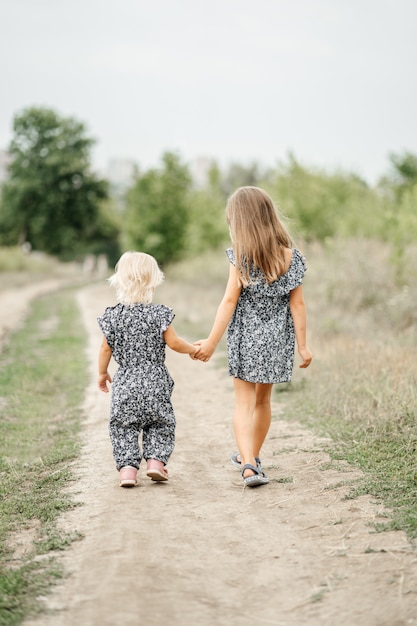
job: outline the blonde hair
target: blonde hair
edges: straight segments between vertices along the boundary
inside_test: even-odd
[[[154,289],[164,281],[164,275],[156,261],[152,256],[142,252],[128,251],[121,256],[115,267],[115,273],[108,279],[111,286],[116,289],[116,296],[119,302],[126,304],[142,303],[147,304],[152,302],[153,294]]]
[[[265,191],[257,187],[247,186],[238,189],[227,199],[226,214],[236,260],[236,266],[239,272],[242,286],[247,286],[251,281],[250,270],[254,268],[262,271],[268,283],[272,282],[285,272],[286,266],[285,248],[291,248],[293,244],[292,240],[285,226],[279,218],[276,208],[272,200]]]

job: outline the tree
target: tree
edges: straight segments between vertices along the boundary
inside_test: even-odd
[[[217,164],[213,164],[208,173],[208,181],[204,188],[192,189],[190,197],[190,218],[189,227],[187,235],[187,250],[192,255],[198,254],[206,250],[213,249],[223,242],[227,242],[229,238],[225,212],[226,199],[221,189],[221,174]]]
[[[281,163],[275,175],[265,185],[278,204],[283,213],[293,222],[290,231],[309,240],[323,241],[327,238],[337,235],[351,236],[368,235],[372,227],[367,212],[374,213],[378,208],[376,196],[363,180],[356,175],[339,171],[328,173],[316,168],[308,168],[300,164],[290,152],[287,163]]]
[[[190,214],[189,209],[189,192],[191,181],[187,166],[181,163],[179,158],[175,153],[167,152],[162,156],[162,167],[158,169],[151,169],[139,177],[127,194],[126,231],[128,245],[142,251],[153,255],[161,265],[179,259],[183,256],[186,246],[186,236]]]
[[[100,201],[107,197],[107,182],[97,179],[90,169],[90,150],[94,140],[86,136],[85,126],[73,118],[61,117],[52,109],[32,107],[25,110],[14,118],[14,136],[8,149],[11,156],[10,175],[2,190],[2,204],[0,212],[0,230],[3,244],[20,244],[28,240],[34,249],[69,258],[101,240],[109,240],[109,225],[101,222]]]
[[[408,193],[417,186],[417,156],[409,152],[405,152],[400,154],[394,153],[390,154],[391,170],[389,175],[382,178],[380,182],[381,186],[386,188],[384,190],[391,189],[397,202],[402,200],[403,195]]]

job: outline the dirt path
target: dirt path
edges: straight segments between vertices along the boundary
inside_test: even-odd
[[[0,350],[4,339],[10,331],[16,328],[24,319],[26,315],[31,301],[35,298],[57,289],[66,282],[58,278],[56,279],[47,279],[15,288],[0,290]]]
[[[136,626],[141,623],[150,626],[239,626],[243,624],[286,626],[398,626],[417,624],[417,556],[402,532],[374,534],[370,525],[383,512],[369,497],[343,500],[348,488],[342,484],[358,475],[350,467],[341,472],[329,467],[329,459],[323,450],[324,442],[300,427],[275,419],[263,455],[264,467],[272,480],[268,486],[243,490],[239,473],[228,460],[234,449],[231,421],[233,397],[230,378],[213,362],[203,364],[169,351],[167,362],[176,384],[173,400],[178,423],[176,449],[169,465],[171,480],[163,484],[151,483],[141,467],[139,487],[131,490],[119,489],[107,431],[107,420],[110,397],[96,390],[96,360],[100,337],[96,317],[109,303],[109,287],[96,285],[79,290],[79,300],[89,337],[88,354],[91,365],[91,378],[86,392],[82,455],[75,469],[77,479],[71,490],[82,505],[64,516],[61,524],[66,530],[82,532],[85,536],[61,557],[70,576],[45,600],[52,614],[26,622],[24,626]],[[274,406],[275,415],[280,415],[281,406]]]

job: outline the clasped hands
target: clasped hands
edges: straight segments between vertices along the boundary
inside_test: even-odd
[[[192,344],[197,348],[194,354],[190,354],[190,358],[193,360],[198,360],[206,362],[210,359],[216,347],[210,342],[206,339],[202,340],[198,340]]]

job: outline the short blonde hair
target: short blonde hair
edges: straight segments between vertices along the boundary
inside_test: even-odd
[[[164,274],[160,269],[156,260],[152,256],[145,253],[132,251],[126,251],[120,258],[115,267],[115,273],[108,279],[111,286],[116,289],[116,296],[119,302],[126,304],[142,303],[146,304],[152,302],[153,294],[154,289],[164,281]]]

